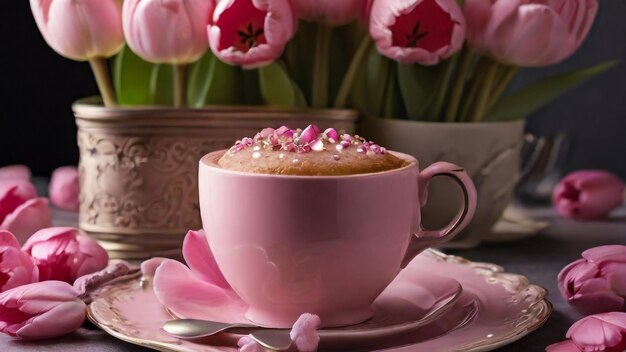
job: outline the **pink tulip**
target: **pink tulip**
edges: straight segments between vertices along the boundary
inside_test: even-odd
[[[81,326],[85,319],[86,309],[85,303],[77,298],[78,294],[74,288],[65,282],[55,281],[46,281],[17,287],[0,294],[0,332],[22,339],[34,340],[57,337],[73,332]]]
[[[31,171],[27,166],[23,165],[10,165],[12,166],[0,167],[0,180],[18,180],[29,181],[31,177]]]
[[[610,245],[589,249],[582,253],[583,258],[568,265],[558,275],[559,288],[563,297],[573,306],[584,314],[591,314],[612,311],[626,311],[626,246],[618,245]]]
[[[585,39],[595,19],[598,9],[598,0],[465,0],[464,10],[468,26],[468,41],[476,49],[491,56],[505,64],[530,67],[543,66],[559,63],[574,53]]]
[[[613,210],[618,207],[623,203],[625,186],[622,180],[609,172],[603,171],[586,170],[572,173],[568,175],[558,184],[553,193],[552,200],[557,211],[561,216],[581,220],[591,220],[604,218]]]
[[[307,21],[321,22],[327,25],[334,26],[339,26],[347,24],[361,18],[369,0],[291,0],[294,13],[297,17]]]
[[[47,199],[41,198],[37,198],[37,192],[34,186],[30,182],[19,179],[12,180],[0,180],[0,230],[8,231],[14,234],[18,239],[20,243],[24,243],[33,233],[42,228],[51,226],[51,215]]]
[[[106,267],[108,260],[107,252],[94,240],[75,228],[61,227],[54,227],[41,230],[34,234],[23,246],[23,250],[33,257],[39,269],[40,281],[57,280],[72,283],[79,277],[96,272]]]
[[[0,293],[16,287],[32,283],[37,282],[39,277],[38,273],[38,269],[33,260],[29,255],[21,251],[20,246],[16,238],[10,232],[4,231],[0,231]]]
[[[617,352],[622,352],[626,350],[626,313],[620,312],[611,312],[586,317],[573,324],[567,332],[566,337],[572,339],[566,341],[548,346],[545,351],[552,352],[579,352],[594,351]]]
[[[124,42],[121,18],[121,2],[117,0],[30,0],[31,9],[39,29],[47,43],[57,52],[61,55],[74,60],[83,61],[97,57],[109,58],[120,50]]]
[[[209,43],[212,51],[220,60],[233,65],[241,65],[248,68],[264,66],[270,63],[281,55],[286,44],[293,35],[295,30],[295,19],[288,0],[223,0],[218,3],[213,16],[213,22],[208,29]]]
[[[53,172],[49,186],[49,194],[51,203],[58,208],[70,211],[78,211],[79,207],[79,179],[78,168],[71,166],[61,167]]]
[[[461,11],[455,0],[375,0],[372,5],[369,26],[370,34],[375,41],[379,52],[387,57],[404,64],[418,63],[424,65],[434,65],[456,53],[462,47],[465,36],[465,20]]]
[[[208,49],[206,29],[214,6],[214,0],[125,0],[123,6],[123,26],[128,45],[138,55],[148,61],[156,63],[185,64],[198,60]]]

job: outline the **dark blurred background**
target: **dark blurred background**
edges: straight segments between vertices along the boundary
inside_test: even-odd
[[[72,62],[54,53],[46,44],[37,29],[31,14],[28,1],[22,0],[4,1],[0,13],[0,32],[2,40],[0,57],[0,166],[15,163],[28,164],[36,175],[47,176],[57,166],[77,163],[78,155],[75,138],[76,130],[70,106],[76,99],[97,94],[97,89],[88,64]],[[610,170],[626,177],[626,63],[575,90],[528,118],[528,132],[549,136],[566,131],[572,138],[573,144],[565,165],[565,171],[583,168],[600,168]],[[547,75],[597,63],[614,58],[626,59],[626,1],[616,0],[605,0],[601,2],[600,13],[589,38],[582,48],[567,61],[553,68],[524,71],[515,84],[521,84]]]

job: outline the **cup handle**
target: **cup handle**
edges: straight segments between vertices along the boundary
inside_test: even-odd
[[[402,268],[406,267],[417,255],[425,249],[434,246],[444,243],[450,240],[468,225],[472,218],[476,209],[477,200],[476,189],[471,179],[464,168],[447,162],[438,162],[429,166],[419,174],[419,186],[420,206],[425,207],[428,195],[428,187],[431,179],[438,176],[446,176],[452,178],[460,187],[463,193],[463,203],[461,209],[452,221],[444,228],[437,230],[425,230],[420,223],[420,228],[416,234],[412,234],[406,254],[402,262]]]

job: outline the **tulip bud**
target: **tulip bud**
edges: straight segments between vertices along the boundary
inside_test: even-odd
[[[4,231],[0,231],[0,293],[16,287],[36,282],[38,281],[38,269],[33,260],[29,255],[21,251],[18,241],[10,232]]]
[[[434,65],[456,53],[462,47],[465,36],[465,20],[461,11],[455,0],[375,0],[372,5],[369,26],[370,34],[375,41],[378,51],[384,56],[404,64],[418,63],[424,65]]]
[[[24,243],[33,233],[42,228],[51,226],[51,215],[47,199],[41,198],[37,198],[37,192],[34,186],[28,181],[19,179],[0,181],[0,230],[8,231],[17,237],[20,243]]]
[[[213,22],[208,28],[209,43],[212,51],[223,62],[233,65],[241,65],[248,68],[260,67],[270,63],[281,55],[287,42],[291,39],[295,30],[295,19],[288,0],[268,0],[264,1],[240,0],[223,0],[218,3],[213,16]]]
[[[156,63],[185,64],[193,62],[199,59],[207,49],[207,27],[213,8],[214,0],[125,0],[123,6],[123,27],[129,47],[138,55],[148,61]]]
[[[124,41],[121,18],[121,5],[119,0],[30,0],[31,9],[39,29],[47,43],[57,52],[61,55],[74,60],[83,61],[98,57],[108,58],[117,53],[123,45]]]
[[[576,51],[587,36],[596,16],[598,9],[598,0],[559,0],[555,1],[533,0],[465,0],[464,8],[468,29],[468,42],[477,50],[491,56],[505,64],[517,66],[530,67],[544,66],[559,63]]]
[[[40,280],[57,280],[72,283],[79,277],[96,272],[106,267],[108,260],[107,252],[94,240],[75,228],[59,227],[54,227],[41,230],[34,234],[23,246],[23,250],[34,258],[39,270]]]
[[[611,211],[618,207],[623,203],[625,186],[623,181],[616,176],[608,172],[602,171],[586,170],[572,173],[567,176],[558,184],[553,193],[552,199],[554,206],[559,214],[564,217],[582,220],[589,220],[600,219],[608,216]]]
[[[568,265],[558,274],[558,286],[563,297],[575,308],[585,314],[590,314],[614,311],[626,311],[626,279],[624,275],[626,271],[626,246],[618,245],[610,245],[589,249],[582,253],[582,258]]]
[[[0,332],[23,339],[32,340],[51,338],[64,335],[74,331],[80,327],[84,321],[86,314],[86,304],[77,298],[78,294],[74,288],[65,282],[55,281],[45,281],[17,287],[0,294]]]
[[[60,209],[71,211],[78,211],[79,207],[79,179],[78,168],[69,166],[58,168],[53,172],[49,186],[49,192],[50,200],[54,206]]]
[[[297,17],[309,21],[321,22],[326,25],[335,26],[339,26],[347,24],[361,18],[361,17],[369,0],[291,0],[294,13]]]
[[[13,165],[0,168],[0,180],[20,180],[29,181],[31,177],[31,171],[27,166],[23,165]]]
[[[586,317],[573,324],[567,332],[566,337],[571,339],[563,342],[551,345],[546,348],[546,352],[571,352],[594,351],[617,352],[622,352],[626,350],[626,313],[618,312],[608,312],[610,313],[599,314]]]

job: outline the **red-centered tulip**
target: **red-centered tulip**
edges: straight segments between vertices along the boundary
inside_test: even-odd
[[[47,43],[57,52],[61,55],[74,60],[83,61],[98,57],[108,58],[117,53],[123,45],[124,40],[121,17],[121,2],[117,0],[30,0],[31,9],[39,29]]]
[[[125,0],[123,7],[123,26],[128,45],[136,54],[148,61],[156,63],[185,64],[198,60],[208,49],[206,29],[214,6],[214,0]]]
[[[22,251],[16,238],[10,232],[4,231],[0,231],[0,293],[16,287],[32,283],[37,282],[39,277],[38,273],[38,269],[33,260],[30,256]]]
[[[37,198],[37,192],[34,186],[28,181],[19,179],[0,181],[0,230],[8,231],[15,235],[20,243],[24,243],[33,233],[42,228],[51,226],[51,215],[47,199],[43,198]]]
[[[79,207],[79,177],[78,168],[71,166],[61,167],[53,172],[49,186],[49,194],[51,203],[55,206],[60,209],[71,211],[78,211]]]
[[[295,30],[295,19],[288,0],[221,0],[215,10],[212,23],[208,29],[209,43],[212,51],[223,62],[233,65],[239,65],[249,68],[259,67],[269,64],[281,55],[287,42],[291,39]]]
[[[295,16],[301,19],[308,21],[320,22],[332,26],[338,26],[347,24],[361,18],[369,0],[291,0],[291,2]]]
[[[0,294],[0,332],[4,333],[17,338],[29,340],[37,340],[61,336],[74,331],[80,327],[85,320],[86,312],[86,304],[78,298],[78,294],[74,288],[65,282],[55,281],[45,281],[17,287]]]
[[[13,165],[0,168],[0,180],[20,180],[29,181],[31,177],[31,171],[27,166],[23,165]]]
[[[564,217],[580,220],[591,220],[600,219],[608,216],[611,211],[623,204],[625,187],[624,183],[620,178],[613,174],[605,171],[593,170],[584,170],[572,173],[563,178],[554,190],[552,197],[554,207],[559,214]]]
[[[626,350],[626,313],[620,312],[611,312],[589,316],[582,319],[573,324],[567,332],[566,337],[571,339],[563,342],[551,345],[546,348],[546,352],[582,352],[593,351],[616,352],[622,352]]]
[[[544,66],[559,63],[575,52],[587,36],[599,9],[597,0],[464,0],[464,10],[468,27],[468,41],[476,49],[506,64],[525,67]]]
[[[626,311],[626,246],[620,245],[611,245],[588,249],[582,253],[582,258],[568,265],[558,274],[558,284],[561,294],[571,305],[584,314],[591,314],[615,311]]]
[[[456,53],[462,47],[465,36],[465,20],[456,0],[374,0],[372,5],[369,26],[370,34],[375,41],[378,51],[384,56],[404,64],[418,63],[424,65],[434,65]]]
[[[32,256],[39,269],[40,281],[51,280],[58,280],[72,284],[79,277],[96,272],[106,267],[108,263],[108,254],[96,241],[77,229],[65,227],[54,227],[41,230],[34,234],[23,246],[23,250]]]

